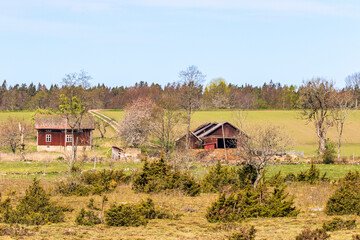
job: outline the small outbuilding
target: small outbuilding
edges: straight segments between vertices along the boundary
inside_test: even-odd
[[[194,131],[190,132],[190,136],[189,141],[190,139],[189,149],[198,149],[202,148],[206,149],[231,148],[237,148],[237,142],[239,139],[244,140],[243,138],[248,136],[247,135],[229,122],[224,122],[218,123],[214,122],[206,123],[201,125],[197,128]],[[184,148],[186,143],[186,133],[185,135],[175,140],[176,146],[179,148]]]
[[[94,119],[92,116],[88,115],[84,116],[80,124],[80,128],[74,131],[74,140],[67,118],[63,115],[56,114],[52,115],[39,114],[35,116],[35,128],[37,131],[37,151],[51,151],[60,152],[72,149],[72,141],[77,144],[78,148],[81,149],[87,150],[91,149],[92,143],[92,132],[95,128]]]

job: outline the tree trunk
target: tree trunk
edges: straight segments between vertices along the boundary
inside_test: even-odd
[[[341,122],[340,125],[339,133],[338,138],[338,154],[337,158],[339,162],[340,159],[341,153],[341,139],[343,130],[344,122]]]
[[[188,163],[189,159],[189,152],[190,136],[190,131],[191,115],[191,107],[189,107],[188,110],[188,120],[187,125],[186,142],[186,154],[185,152],[186,156],[186,160]]]
[[[257,190],[258,184],[259,184],[261,179],[262,179],[263,172],[263,168],[258,169],[258,168],[256,169],[257,173],[257,177],[254,183],[254,190]]]
[[[323,156],[325,152],[326,148],[326,138],[323,136],[321,136],[319,140],[319,152],[320,156]]]

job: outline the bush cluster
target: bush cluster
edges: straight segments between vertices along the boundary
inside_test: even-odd
[[[255,182],[257,176],[256,169],[250,165],[246,165],[241,168],[237,169],[227,166],[222,166],[219,160],[216,165],[216,166],[212,167],[202,180],[201,183],[201,187],[203,192],[222,192],[225,187],[236,188],[242,188],[246,186]]]
[[[135,175],[132,188],[138,192],[143,192],[147,193],[154,192],[161,192],[159,191],[178,189],[185,193],[186,195],[193,196],[199,195],[200,191],[200,184],[197,183],[193,177],[186,173],[183,173],[177,170],[173,171],[172,172],[171,167],[164,162],[163,158],[162,156],[159,160],[149,163],[146,159],[141,171]]]
[[[59,183],[57,187],[58,192],[64,195],[68,196],[72,195],[83,196],[87,196],[90,194],[97,194],[99,195],[105,192],[110,192],[114,190],[120,183],[126,183],[130,181],[130,176],[128,176],[121,170],[105,170],[100,171],[86,171],[81,174],[80,177],[76,177],[67,179]]]
[[[238,232],[231,235],[228,239],[231,240],[254,240],[255,238],[256,229],[252,226],[248,229],[243,228]]]
[[[112,205],[105,213],[105,221],[107,225],[112,226],[137,226],[146,225],[149,220],[159,218],[157,219],[172,218],[178,218],[180,215],[173,215],[156,209],[154,203],[152,199],[148,198],[147,200],[142,202],[138,204],[126,204]]]
[[[348,230],[352,229],[356,227],[356,221],[355,219],[351,220],[346,220],[345,222],[342,218],[336,217],[335,218],[331,220],[324,223],[323,224],[323,229],[326,231],[334,231],[341,230],[345,229]]]
[[[326,139],[325,151],[324,152],[322,156],[321,155],[324,164],[333,164],[335,161],[336,156],[336,152],[335,148],[336,144],[332,141],[330,139]]]
[[[271,192],[260,190],[255,190],[252,188],[247,188],[231,194],[227,198],[224,194],[220,195],[219,199],[213,203],[211,207],[208,208],[206,217],[209,222],[222,222],[241,221],[246,218],[255,217],[278,217],[297,216],[299,212],[293,205],[294,203],[292,197],[288,198],[288,193],[285,193],[285,186],[277,186]]]
[[[6,223],[14,224],[40,225],[50,223],[55,223],[62,222],[64,219],[63,207],[58,206],[54,203],[50,201],[50,197],[40,185],[38,180],[34,179],[33,183],[26,191],[25,196],[21,198],[18,204],[17,204],[14,209],[11,205],[11,201],[8,197],[3,203],[2,201],[0,208],[1,220]]]
[[[292,173],[289,173],[284,177],[281,176],[281,172],[279,172],[271,177],[266,181],[271,185],[275,185],[280,183],[289,182],[306,182],[311,184],[315,184],[319,182],[328,182],[329,180],[326,176],[326,171],[325,173],[321,175],[319,169],[313,164],[312,163],[310,167],[308,170],[302,171],[296,175]]]
[[[325,208],[325,212],[329,215],[335,215],[356,214],[360,214],[360,176],[358,171],[355,172],[349,171],[346,176],[338,181],[338,187],[334,194],[328,200]]]
[[[296,240],[326,240],[330,238],[330,235],[326,233],[327,232],[323,229],[318,229],[312,230],[308,228],[305,228],[297,237],[296,235]]]

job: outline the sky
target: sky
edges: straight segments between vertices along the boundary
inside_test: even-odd
[[[220,77],[231,83],[239,85],[247,84],[260,85],[271,80],[275,83],[300,85],[305,81],[315,77],[320,77],[335,81],[337,87],[345,87],[345,77],[360,70],[360,0],[248,0],[61,0],[0,0],[0,81],[6,80],[9,85],[28,83],[60,84],[65,74],[84,70],[92,76],[92,85],[103,84],[110,86],[130,86],[140,81],[153,82],[163,85],[169,82],[178,81],[179,72],[191,65],[196,65],[201,72],[206,75],[206,83]]]

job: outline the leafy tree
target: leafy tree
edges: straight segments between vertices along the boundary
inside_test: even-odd
[[[221,78],[220,78],[212,80],[210,83],[209,82],[205,89],[202,97],[203,105],[207,108],[212,108],[216,109],[229,108],[230,106],[230,100],[229,98],[230,94],[230,90],[225,80]]]

